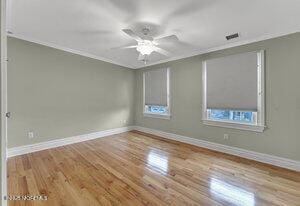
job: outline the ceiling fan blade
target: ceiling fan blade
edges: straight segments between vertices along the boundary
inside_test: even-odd
[[[177,42],[179,40],[177,36],[175,35],[169,35],[171,36],[166,36],[161,38],[155,39],[154,38],[154,42],[153,40],[154,44],[158,45],[159,44],[168,43]]]
[[[154,47],[154,51],[155,51],[166,56],[170,56],[171,54],[171,53],[163,49],[158,47]]]
[[[122,31],[134,39],[139,42],[139,41],[143,41],[144,40],[131,30],[129,29],[123,29]]]
[[[128,49],[133,48],[137,48],[137,45],[133,45],[129,46],[125,46],[115,47],[111,48],[111,50],[122,49]]]

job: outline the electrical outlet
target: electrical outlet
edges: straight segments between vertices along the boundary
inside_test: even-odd
[[[31,132],[28,132],[28,138],[30,139],[34,138],[34,134],[31,130]]]
[[[123,124],[126,124],[127,122],[127,120],[123,120]]]
[[[229,134],[224,134],[224,139],[227,140],[229,139]]]

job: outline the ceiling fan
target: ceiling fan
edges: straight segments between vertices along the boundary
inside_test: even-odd
[[[135,48],[139,53],[138,60],[142,61],[146,64],[149,59],[152,52],[156,52],[163,55],[167,56],[171,55],[169,54],[171,53],[159,47],[160,44],[171,43],[178,41],[178,39],[176,35],[164,36],[166,37],[158,38],[154,38],[149,35],[150,29],[148,28],[144,28],[143,27],[142,32],[143,35],[139,35],[131,30],[132,29],[123,29],[122,31],[137,41],[137,45],[134,45],[121,47],[113,48],[116,49],[128,49]]]

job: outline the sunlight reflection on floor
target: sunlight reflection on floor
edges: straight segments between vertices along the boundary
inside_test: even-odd
[[[210,192],[215,196],[222,199],[223,200],[231,203],[238,206],[254,206],[255,204],[255,198],[254,194],[238,187],[217,179],[216,178],[212,178],[210,182]]]
[[[148,156],[147,160],[149,165],[151,165],[151,166],[161,170],[166,173],[167,171],[168,173],[168,157],[164,155],[158,153],[152,150],[151,150],[148,155]]]

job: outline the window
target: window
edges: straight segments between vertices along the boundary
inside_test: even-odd
[[[168,107],[166,106],[150,105],[145,105],[145,112],[149,113],[158,114],[167,114],[168,112]]]
[[[250,123],[255,124],[256,120],[256,112],[248,111],[241,111],[227,110],[209,109],[207,111],[208,115],[208,119],[213,120],[230,121],[235,122],[246,123]]]
[[[147,71],[143,73],[143,88],[144,104],[143,103],[144,112],[143,110],[144,116],[151,117],[156,117],[160,118],[169,119],[170,117],[170,108],[169,103],[170,105],[169,90],[169,68],[165,68],[161,69],[158,69]]]
[[[263,131],[265,126],[264,123],[264,51],[249,52],[225,57],[207,60],[203,62],[203,115],[203,123],[212,126],[218,126],[259,132]]]

